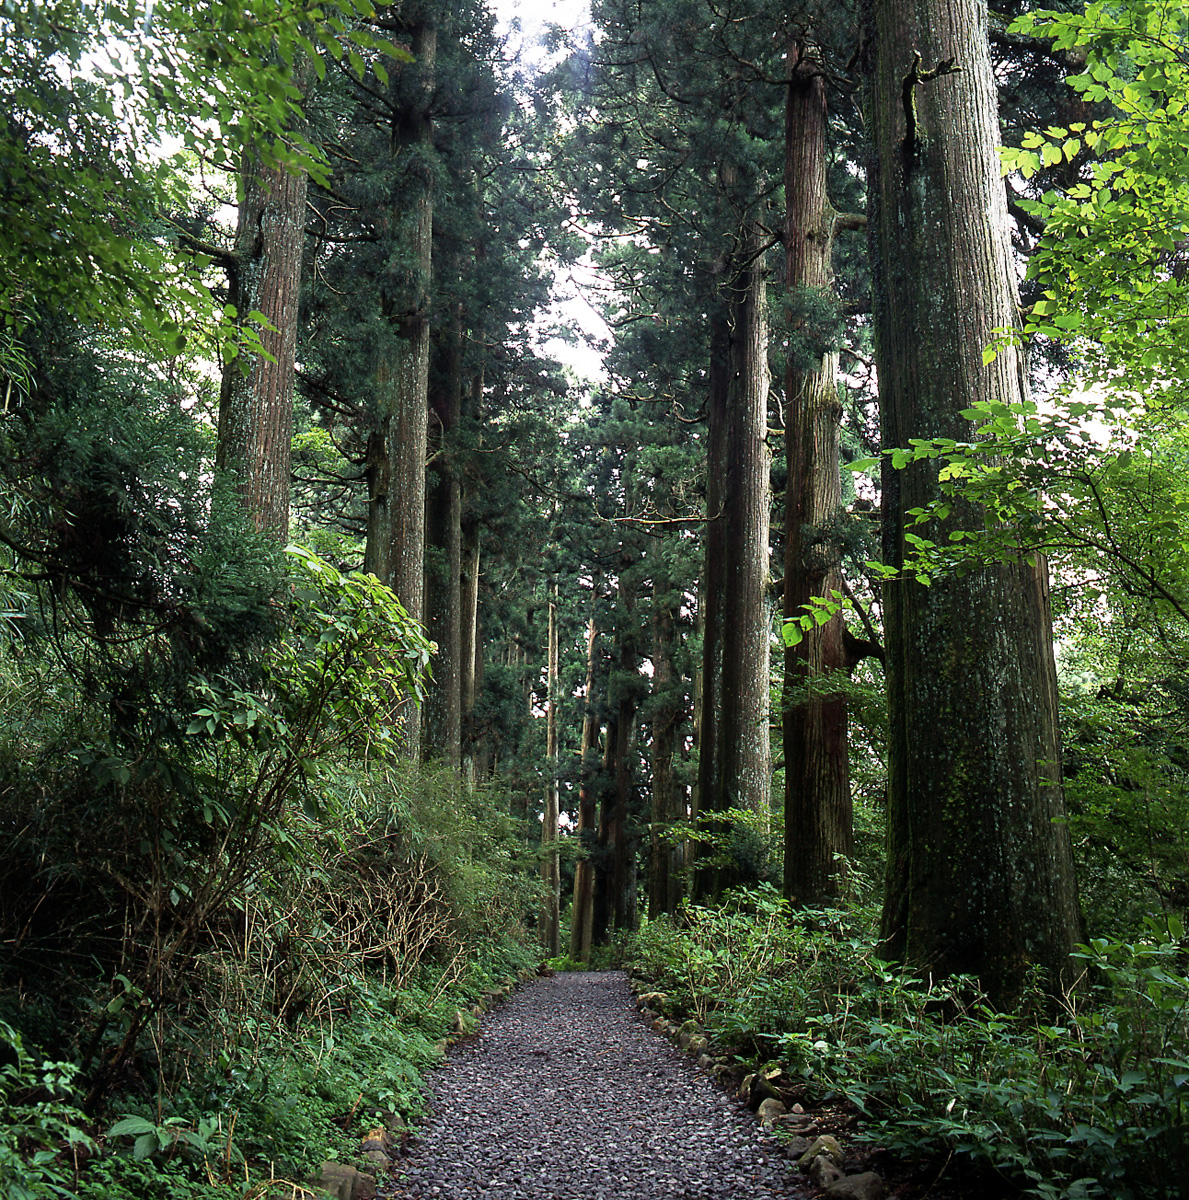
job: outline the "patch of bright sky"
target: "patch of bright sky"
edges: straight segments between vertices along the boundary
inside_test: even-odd
[[[606,378],[602,354],[596,344],[609,342],[612,332],[585,294],[596,283],[594,270],[588,262],[581,262],[571,269],[562,268],[553,278],[550,307],[539,316],[535,326],[541,335],[540,350],[571,368],[580,380],[591,383],[605,382]],[[541,69],[550,59],[541,39],[549,26],[559,26],[573,33],[590,25],[590,0],[490,0],[500,31],[508,37],[509,51],[517,56],[523,71],[528,74]],[[576,336],[562,337],[553,332],[559,324],[576,329]]]

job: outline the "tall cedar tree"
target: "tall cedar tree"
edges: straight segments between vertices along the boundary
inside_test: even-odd
[[[594,143],[593,170],[583,191],[604,223],[666,251],[647,272],[679,260],[694,311],[706,321],[709,356],[701,381],[709,428],[706,444],[707,551],[699,598],[705,649],[700,688],[698,809],[703,816],[741,806],[766,815],[770,796],[770,757],[768,728],[770,616],[766,592],[769,505],[766,437],[768,396],[766,266],[759,212],[779,170],[779,152],[769,153],[770,137],[780,118],[740,77],[739,60],[722,51],[700,0],[673,0],[661,18],[618,0],[595,5],[595,18],[604,32],[588,77],[599,128],[581,135]],[[712,893],[741,875],[710,862],[699,874],[699,891]],[[629,313],[620,319],[640,319],[641,277],[619,276]],[[731,837],[730,821],[720,816],[712,822],[722,837]]]
[[[814,334],[814,309],[833,303],[835,234],[839,229],[862,227],[864,217],[836,212],[827,193],[827,148],[828,126],[826,69],[815,41],[798,30],[789,47],[785,143],[785,284],[790,321],[784,380],[785,443],[787,474],[785,497],[783,612],[786,620],[802,615],[812,598],[839,595],[842,588],[841,550],[832,531],[841,513],[840,424],[843,415],[836,378],[838,354]],[[783,892],[793,904],[814,904],[839,894],[838,862],[852,855],[852,804],[849,773],[846,699],[837,691],[821,691],[832,675],[852,668],[869,645],[850,636],[840,613],[807,631],[785,650],[782,728],[785,763]]]
[[[426,474],[430,332],[430,294],[434,189],[432,108],[438,32],[435,15],[427,5],[401,15],[410,27],[411,48],[416,62],[394,72],[390,153],[409,162],[409,191],[394,200],[390,221],[404,224],[404,252],[392,265],[383,286],[383,305],[393,334],[384,343],[373,375],[381,421],[369,447],[369,469],[372,473],[366,567],[391,586],[413,619],[423,618]],[[406,704],[404,714],[408,752],[415,757],[420,751],[420,712],[416,706]]]
[[[974,972],[997,1001],[1008,1002],[1020,993],[1033,966],[1041,966],[1053,988],[1065,981],[1080,924],[1069,837],[1065,825],[1047,575],[1044,562],[1011,561],[938,581],[929,587],[901,575],[884,587],[890,717],[888,870],[882,934],[887,953],[935,972]],[[914,438],[972,439],[974,430],[964,414],[975,401],[1018,403],[1026,393],[1024,364],[1013,350],[985,366],[982,353],[996,329],[1016,323],[1016,295],[1005,196],[997,161],[996,93],[988,52],[985,7],[974,0],[875,0],[869,6],[870,123],[869,211],[883,445],[904,448]],[[903,562],[913,511],[938,495],[937,467],[925,461],[900,472],[884,459],[884,560],[894,567]],[[923,531],[937,543],[982,526],[981,513],[972,505],[955,502],[949,515]]]

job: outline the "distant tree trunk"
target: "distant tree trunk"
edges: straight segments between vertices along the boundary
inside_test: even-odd
[[[558,697],[559,654],[557,620],[558,585],[556,579],[552,583],[548,614],[547,681],[548,696],[547,705],[546,792],[542,826],[542,878],[544,893],[539,926],[540,940],[550,957],[560,954],[560,873],[558,848],[559,799],[557,765],[557,731],[556,708]]]
[[[392,575],[391,558],[392,547],[391,530],[392,519],[390,497],[391,471],[388,428],[392,418],[381,414],[368,434],[365,453],[365,476],[368,498],[364,566],[364,570],[376,576],[381,582],[390,583]]]
[[[259,331],[262,344],[274,361],[255,355],[228,360],[223,369],[218,420],[216,471],[232,476],[254,528],[284,542],[289,534],[290,466],[295,360],[305,222],[307,175],[278,167],[264,169],[251,151],[244,151],[240,177],[242,189],[234,250],[229,258],[230,296],[240,327],[248,325],[248,313],[258,310],[274,329]]]
[[[636,598],[634,585],[625,585],[621,577],[620,584],[623,627],[620,633],[620,646],[614,786],[614,808],[611,814],[609,844],[611,851],[610,889],[612,921],[615,929],[634,929],[637,923],[635,900],[635,839],[628,834],[635,792],[634,750],[638,701],[638,657],[634,628]]]
[[[604,774],[600,797],[599,830],[599,859],[605,868],[598,877],[594,937],[601,942],[610,929],[630,929],[635,927],[637,914],[633,903],[635,886],[634,839],[630,837],[629,825],[635,794],[633,758],[638,700],[639,666],[634,627],[636,599],[634,585],[624,579],[629,564],[625,559],[620,568],[617,621],[618,663],[609,686],[609,701],[613,715],[608,724]]]
[[[832,249],[835,215],[826,190],[827,101],[824,76],[804,46],[795,40],[789,49],[793,80],[787,90],[785,180],[786,212],[786,286],[794,312],[784,382],[787,473],[785,513],[784,617],[799,615],[812,596],[826,596],[841,590],[840,552],[830,529],[841,507],[839,424],[842,412],[836,386],[837,354],[805,345],[806,317],[797,311],[818,296],[826,301],[833,291]],[[839,693],[804,695],[807,686],[845,668],[844,619],[840,613],[824,625],[805,632],[799,644],[785,649],[783,735],[785,766],[784,829],[784,895],[795,905],[811,905],[840,894],[836,857],[852,854],[852,804],[849,780],[846,702]]]
[[[594,880],[591,925],[591,945],[604,944],[613,922],[612,854],[615,835],[616,773],[616,757],[619,746],[618,726],[619,718],[618,708],[609,703],[602,758],[595,788],[598,817],[596,847],[593,860]]]
[[[672,914],[676,906],[677,880],[674,865],[676,852],[671,833],[659,827],[671,824],[678,817],[673,764],[680,712],[673,695],[676,679],[672,656],[674,617],[670,601],[668,580],[658,575],[653,584],[653,695],[651,751],[652,763],[652,830],[650,840],[649,917],[654,918],[664,913]]]
[[[597,577],[592,590],[590,615],[587,628],[585,705],[579,755],[580,767],[577,836],[582,855],[576,863],[571,916],[571,958],[588,963],[591,955],[595,870],[589,854],[597,836],[598,817],[596,793],[592,776],[596,766],[590,761],[596,746],[599,725],[594,700],[596,631],[595,611],[598,595],[598,581]]]
[[[479,519],[467,504],[468,492],[464,490],[461,497],[460,532],[460,668],[459,677],[460,715],[463,773],[469,783],[475,784],[477,776],[477,735],[474,725],[474,713],[477,690],[482,676],[482,647],[479,635],[479,606],[481,547]],[[479,420],[483,386],[483,372],[479,371],[472,380],[468,395],[464,395],[464,417],[473,421]]]
[[[705,565],[699,591],[702,650],[697,730],[698,766],[694,818],[699,828],[706,828],[707,815],[714,811],[719,792],[718,717],[721,706],[722,623],[727,531],[727,519],[724,508],[730,379],[730,328],[727,311],[720,300],[710,300],[710,352],[708,365],[706,495]],[[693,890],[696,899],[707,899],[717,891],[717,870],[708,865],[709,853],[699,851],[695,842],[695,876]]]
[[[768,389],[766,288],[759,227],[749,222],[741,237],[740,266],[730,286],[732,366],[724,496],[725,534],[724,586],[721,627],[721,706],[718,714],[716,811],[737,807],[765,816],[770,812],[771,766],[769,729],[769,673],[771,622],[767,597],[770,500],[769,455],[766,442]]]
[[[461,417],[463,381],[462,305],[454,304],[439,345],[438,368],[431,392],[431,405],[437,430],[436,447],[427,488],[426,625],[428,635],[439,647],[433,662],[433,676],[424,704],[424,751],[427,758],[439,759],[458,770],[461,764],[461,497],[454,443]]]
[[[1054,989],[1069,979],[1070,952],[1081,928],[1064,808],[1046,566],[1021,560],[985,566],[925,587],[906,577],[885,584],[884,601],[890,710],[888,875],[883,920],[884,952],[935,973],[976,973],[997,1004],[1018,998],[1030,967],[1040,965]],[[1015,273],[997,157],[996,90],[987,49],[985,5],[973,0],[875,0],[870,24],[872,157],[868,177],[877,361],[884,445],[905,448],[912,438],[972,439],[972,425],[960,414],[978,400],[1016,403],[1026,395],[1026,372],[1019,353],[1009,349],[986,367],[981,356],[995,329],[1016,323]],[[937,468],[929,461],[896,472],[884,459],[884,560],[896,566],[904,561],[907,513],[938,495]],[[918,531],[944,546],[953,531],[982,529],[985,516],[973,505],[954,502],[949,517]]]
[[[404,243],[388,284],[385,304],[393,334],[381,355],[376,371],[377,407],[382,414],[389,487],[385,505],[386,529],[379,535],[388,541],[388,582],[412,618],[421,622],[424,615],[425,504],[430,334],[430,287],[432,260],[433,176],[430,160],[433,148],[433,121],[430,113],[436,58],[437,30],[424,18],[412,28],[411,47],[416,63],[405,68],[415,81],[399,93],[391,136],[393,157],[406,162],[406,188],[397,200],[393,219],[403,223]],[[406,704],[403,709],[406,745],[411,758],[419,757],[421,714],[416,705]]]

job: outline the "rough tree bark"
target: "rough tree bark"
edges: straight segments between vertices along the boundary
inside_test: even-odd
[[[836,386],[837,354],[806,345],[797,310],[816,297],[829,298],[833,290],[832,256],[835,216],[826,189],[827,95],[821,67],[806,46],[795,40],[790,47],[791,82],[787,92],[785,175],[786,213],[786,284],[794,310],[784,383],[787,464],[783,612],[786,619],[802,613],[810,598],[841,590],[840,552],[829,531],[841,506],[839,423],[842,413]],[[843,643],[844,619],[840,613],[824,625],[805,632],[798,644],[785,648],[782,728],[785,763],[783,891],[793,905],[815,904],[840,892],[835,856],[852,854],[852,804],[849,779],[846,702],[840,694],[805,694],[807,686],[847,667]]]
[[[768,725],[771,622],[767,597],[770,495],[768,450],[766,442],[769,375],[767,360],[768,328],[761,230],[749,222],[740,236],[739,265],[730,286],[732,365],[723,505],[725,545],[723,602],[721,612],[721,705],[718,712],[716,812],[735,807],[766,815],[770,810],[771,762]]]
[[[438,366],[429,398],[436,428],[435,445],[426,492],[425,620],[428,635],[438,646],[433,673],[424,704],[423,747],[426,758],[443,760],[457,771],[461,764],[461,491],[453,444],[461,418],[463,382],[463,316],[460,304],[454,304],[439,343]]]
[[[288,538],[293,397],[307,186],[306,172],[262,167],[251,151],[244,152],[241,170],[242,189],[234,249],[228,258],[230,297],[242,326],[252,311],[259,311],[274,329],[260,331],[262,345],[275,361],[258,356],[229,359],[222,372],[215,470],[232,476],[254,527],[282,541]]]
[[[375,380],[380,427],[369,441],[368,480],[373,502],[369,512],[367,566],[389,584],[413,619],[423,620],[426,472],[433,205],[433,121],[431,113],[437,42],[437,28],[423,16],[412,26],[410,41],[415,63],[394,74],[395,105],[391,131],[392,153],[407,163],[401,196],[394,198],[393,222],[401,224],[405,235],[392,263],[384,303],[392,334],[376,366]],[[411,758],[419,757],[421,714],[416,705],[405,704],[402,711],[407,749]],[[373,535],[383,545],[371,545]]]
[[[1046,565],[1022,560],[983,566],[925,587],[907,576],[886,584],[884,596],[890,716],[889,848],[883,936],[886,953],[937,973],[974,972],[999,1004],[1018,997],[1031,967],[1040,966],[1054,989],[1066,981],[1080,920],[1064,809]],[[1016,322],[1016,294],[1004,191],[998,170],[996,94],[987,47],[986,7],[977,0],[868,0],[869,117],[872,133],[868,210],[874,280],[876,348],[884,445],[904,448],[912,437],[970,439],[974,431],[961,413],[977,400],[1017,402],[1027,394],[1024,364],[1014,350],[984,366],[982,352],[996,329]],[[904,561],[907,513],[938,495],[937,468],[928,461],[900,471],[884,467],[884,559],[894,566]],[[957,530],[979,530],[984,517],[974,506],[955,502],[948,517],[919,531],[942,544]]]
[[[692,817],[697,828],[704,828],[708,812],[713,812],[719,791],[719,765],[717,753],[718,717],[721,706],[721,648],[725,553],[727,524],[724,508],[724,490],[730,385],[730,327],[726,306],[712,298],[710,306],[707,414],[706,511],[704,570],[699,590],[699,620],[702,636],[702,655],[698,692],[696,734],[698,750],[698,771]],[[717,871],[709,865],[710,854],[698,850],[695,842],[695,874],[693,890],[695,898],[703,901],[714,894],[717,887]]]
[[[617,637],[619,654],[617,667],[608,689],[612,715],[608,723],[606,753],[600,791],[598,857],[593,937],[601,943],[610,929],[632,929],[636,926],[634,838],[630,837],[629,822],[635,791],[633,762],[640,679],[634,624],[637,595],[629,574],[632,565],[625,554],[621,561],[618,585]]]

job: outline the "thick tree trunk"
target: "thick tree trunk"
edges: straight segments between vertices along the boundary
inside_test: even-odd
[[[242,190],[229,288],[239,324],[246,325],[249,312],[260,311],[274,329],[260,331],[261,344],[275,361],[256,355],[231,359],[224,367],[219,407],[216,470],[232,476],[254,527],[281,541],[288,539],[293,398],[307,187],[306,173],[274,168],[265,171],[250,152],[245,152],[241,174]]]
[[[557,766],[557,732],[556,709],[558,694],[559,655],[557,620],[558,585],[554,579],[548,610],[547,686],[548,690],[547,712],[546,791],[542,827],[542,880],[544,892],[539,924],[539,934],[542,944],[550,957],[560,954],[560,871],[558,849],[559,827],[559,800]]]
[[[582,855],[576,862],[571,915],[571,958],[589,963],[591,950],[595,872],[590,853],[596,840],[598,820],[596,797],[593,776],[596,766],[592,759],[598,732],[598,721],[594,700],[596,629],[595,614],[598,592],[597,578],[592,590],[591,609],[587,631],[585,704],[580,746],[580,765],[577,837]]]
[[[769,672],[771,621],[767,597],[770,501],[769,454],[766,443],[768,386],[766,288],[762,262],[760,229],[748,224],[741,239],[740,267],[731,284],[732,368],[726,460],[724,585],[721,628],[721,706],[718,712],[717,747],[718,773],[715,809],[742,808],[765,816],[770,812],[771,766],[769,729]]]
[[[1046,566],[1019,561],[985,567],[923,587],[909,576],[884,585],[890,716],[889,851],[883,934],[886,953],[932,971],[976,973],[998,1003],[1018,997],[1030,968],[1039,964],[1054,988],[1069,978],[1070,952],[1081,928],[1064,810]],[[987,50],[985,6],[973,0],[873,0],[867,53],[872,56],[870,202],[877,362],[884,445],[904,448],[912,438],[971,438],[974,430],[961,413],[977,400],[1017,403],[1026,395],[1025,367],[1015,350],[984,366],[982,352],[996,328],[1014,325],[1016,298],[1005,199],[997,161],[996,93]],[[927,461],[900,472],[886,468],[883,481],[885,558],[894,566],[904,561],[907,513],[938,495],[937,468]],[[970,504],[954,503],[948,518],[919,531],[942,545],[954,531],[981,529],[984,515]]]
[[[793,73],[787,96],[785,177],[786,211],[786,284],[793,310],[784,384],[787,466],[783,611],[786,618],[801,614],[809,599],[841,590],[840,553],[829,531],[841,506],[839,426],[841,411],[836,384],[837,354],[819,352],[804,343],[802,307],[816,294],[827,298],[833,290],[832,256],[834,213],[826,191],[827,108],[825,82],[818,65],[796,41],[789,50]],[[815,904],[840,893],[836,857],[852,854],[852,810],[848,764],[846,701],[838,694],[804,694],[809,687],[846,667],[843,645],[844,620],[841,614],[804,634],[799,644],[785,649],[782,729],[785,761],[784,834],[784,895],[795,905]]]
[[[425,700],[423,748],[427,758],[438,759],[458,770],[461,764],[461,491],[453,444],[461,418],[463,379],[462,306],[455,304],[441,341],[438,368],[430,397],[437,430],[435,452],[427,488],[426,623],[428,635],[439,647],[433,663],[433,677]]]

